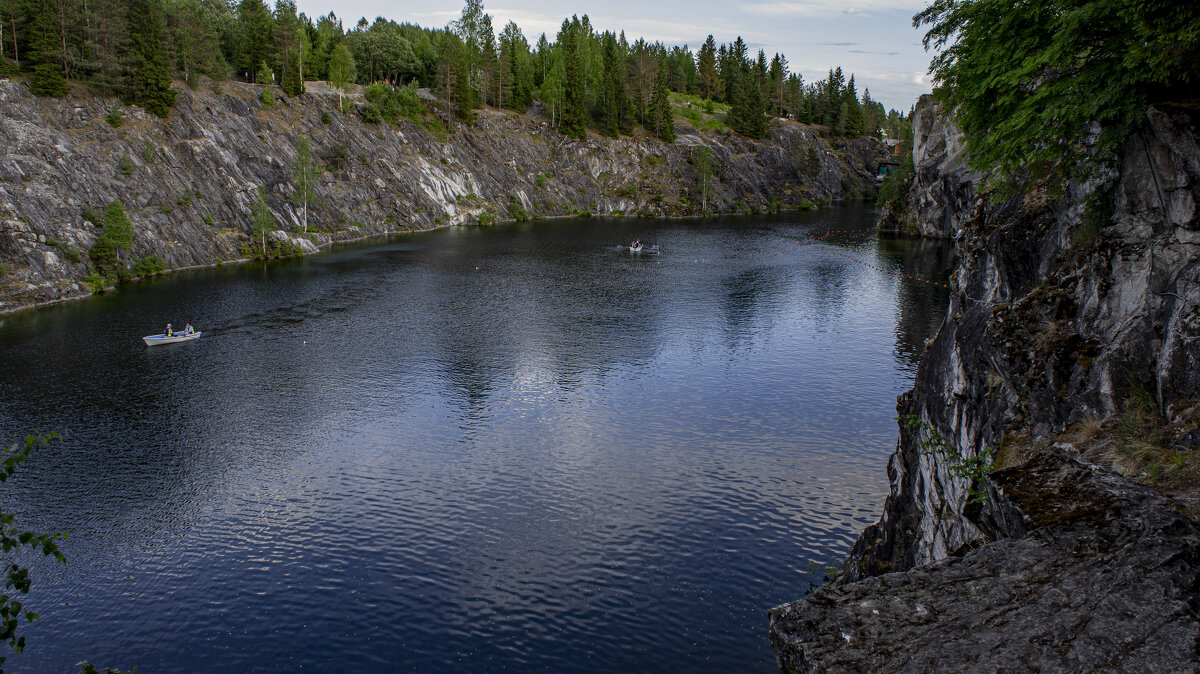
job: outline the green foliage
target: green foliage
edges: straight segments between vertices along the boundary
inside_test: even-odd
[[[145,278],[154,276],[163,273],[166,267],[164,261],[155,255],[151,254],[147,254],[139,258],[135,263],[132,270],[133,275]]]
[[[211,213],[207,213],[204,217],[204,221],[206,225],[212,226],[214,223],[214,219]]]
[[[72,263],[77,263],[81,262],[82,258],[80,251],[73,246],[54,239],[47,239],[47,245],[55,247],[62,251],[65,259]]]
[[[111,269],[119,264],[119,253],[121,249],[128,250],[132,245],[133,231],[132,224],[125,212],[122,203],[114,200],[107,205],[103,217],[103,228],[100,236],[89,249],[88,254],[90,259],[102,270]]]
[[[901,160],[899,165],[885,176],[880,187],[877,203],[879,207],[889,206],[893,208],[902,208],[906,200],[908,191],[912,181],[913,163],[911,147]]]
[[[259,255],[264,258],[268,256],[267,249],[266,234],[275,229],[275,221],[270,212],[267,202],[265,188],[261,186],[256,190],[256,198],[252,210],[252,215],[250,235],[252,241],[257,240],[260,246]]]
[[[159,212],[163,214],[169,214],[173,212],[173,207],[169,204],[164,203],[159,206]]]
[[[1195,86],[1200,53],[1200,3],[1165,0],[1078,0],[1069,4],[1008,0],[937,0],[913,18],[914,26],[930,26],[924,38],[925,47],[939,50],[930,66],[940,97],[954,112],[954,122],[964,135],[970,164],[995,176],[994,185],[1009,188],[1027,177],[1035,183],[1046,180],[1057,189],[1065,179],[1097,176],[1116,164],[1123,140],[1142,122],[1147,105],[1181,95],[1188,85]]]
[[[85,204],[81,209],[81,217],[86,221],[95,224],[102,224],[103,213],[90,206]]]
[[[0,262],[0,279],[7,275],[8,271],[8,266],[6,263]]]
[[[986,502],[988,498],[987,491],[978,487],[982,480],[995,471],[995,452],[990,448],[981,448],[974,456],[964,457],[961,451],[946,439],[934,428],[915,415],[904,415],[898,418],[902,425],[909,430],[922,431],[928,436],[929,440],[922,440],[923,454],[941,459],[951,475],[968,480],[968,504],[977,504]]]
[[[120,173],[127,176],[132,174],[135,169],[135,166],[128,154],[123,154],[121,159],[119,160],[118,167]]]
[[[365,121],[376,123],[383,121],[394,123],[397,117],[404,117],[418,124],[423,124],[424,108],[417,93],[417,88],[414,83],[404,87],[395,87],[382,83],[376,83],[367,88],[364,96],[368,102],[363,109],[363,117]]]
[[[535,183],[537,187],[541,188],[545,188],[547,185],[547,181],[545,176],[541,174],[537,175]]]
[[[320,171],[313,159],[311,147],[308,137],[302,134],[297,144],[297,158],[292,170],[295,187],[292,197],[293,204],[303,208],[303,230],[307,233],[308,223],[308,208],[310,204],[315,205],[319,203],[318,196],[315,191],[317,177]]]
[[[148,142],[144,142],[142,149],[142,156],[143,160],[147,163],[151,163],[154,161],[153,146]]]
[[[655,84],[655,89],[651,101],[651,122],[652,130],[659,139],[669,143],[674,142],[676,135],[674,129],[674,118],[669,100],[668,81],[668,76],[666,60],[662,59],[659,64],[659,69]]]
[[[26,548],[54,558],[61,563],[67,561],[55,542],[67,538],[65,533],[47,535],[19,529],[11,513],[0,511],[0,546],[6,555],[13,555]],[[0,639],[15,653],[23,652],[25,639],[17,634],[21,621],[31,622],[39,619],[39,615],[27,609],[17,596],[0,595]],[[60,436],[56,431],[40,436],[29,436],[0,450],[0,482],[4,482],[13,475],[20,464],[25,461],[36,447],[45,446]],[[5,587],[14,589],[22,595],[27,594],[32,584],[28,569],[21,566],[14,561],[9,561],[5,567]],[[0,665],[4,664],[8,656],[0,656]]]
[[[118,104],[114,103],[111,107],[105,118],[107,123],[113,128],[117,128],[123,125],[123,118]]]
[[[264,86],[260,93],[260,101],[264,108],[271,108],[275,103],[275,98],[269,86]]]
[[[93,269],[86,274],[83,279],[84,283],[89,286],[93,294],[102,294],[107,288],[113,284],[112,280],[100,274],[97,270]]]
[[[323,111],[321,116],[321,120],[322,124],[327,125],[331,124],[331,117],[328,111]]]
[[[157,0],[129,0],[128,22],[131,58],[128,93],[128,102],[139,105],[151,113],[164,118],[168,115],[175,101],[176,93],[172,88],[164,42],[166,35],[166,26],[162,3]]]
[[[530,214],[526,211],[521,202],[516,196],[510,198],[507,210],[511,218],[518,221],[525,221],[530,219]]]
[[[496,222],[496,214],[490,211],[481,212],[477,217],[477,221],[479,225],[486,226],[490,226]]]
[[[69,92],[61,64],[61,49],[56,19],[56,4],[50,0],[31,0],[27,9],[30,19],[27,31],[27,48],[32,52],[29,56],[31,63],[29,82],[31,92],[36,95],[62,97]]]
[[[259,63],[256,75],[256,82],[265,88],[274,84],[274,73],[271,67],[265,60]]]

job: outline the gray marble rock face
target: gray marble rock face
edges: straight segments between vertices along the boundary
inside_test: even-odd
[[[697,145],[711,148],[713,173],[707,196],[709,211],[740,212],[875,195],[874,167],[887,151],[874,139],[838,140],[796,123],[774,125],[764,141],[679,126],[677,143],[665,144],[645,136],[579,141],[558,134],[536,110],[527,115],[491,110],[482,112],[475,127],[458,126],[448,135],[437,135],[405,119],[393,126],[367,124],[356,114],[340,114],[338,94],[320,82],[308,82],[309,92],[262,106],[259,87],[231,82],[191,89],[180,86],[176,107],[165,121],[108,98],[52,99],[33,97],[24,83],[0,79],[0,263],[0,313],[33,304],[85,294],[86,250],[100,234],[98,224],[84,219],[85,206],[100,210],[111,200],[120,200],[134,223],[133,256],[156,254],[171,269],[241,259],[258,188],[265,188],[277,239],[286,238],[310,252],[333,241],[453,225],[511,220],[510,203],[536,218],[577,214],[671,216],[697,215],[701,207],[697,170],[691,160]],[[302,232],[303,208],[294,200],[297,144],[301,132],[310,138],[315,159],[325,167],[315,182],[318,202],[308,208],[308,232]],[[104,120],[115,103],[124,119],[117,129]],[[83,253],[77,263],[64,256],[69,248]]]
[[[1155,562],[1125,553],[1112,532],[1175,531],[1195,537],[1178,516],[1172,523],[1154,524],[1145,508],[1105,508],[1102,497],[1094,505],[1104,522],[1075,522],[1071,531],[1030,526],[1032,493],[1065,487],[1022,472],[974,481],[954,475],[948,463],[923,451],[933,429],[968,458],[987,448],[1000,450],[1001,465],[1020,465],[1083,420],[1119,417],[1132,380],[1146,384],[1167,416],[1200,402],[1200,218],[1200,151],[1188,116],[1151,109],[1143,131],[1128,140],[1113,192],[1111,215],[1097,229],[1086,224],[1085,205],[1095,185],[1071,186],[1061,199],[1017,198],[1001,204],[968,198],[952,217],[936,216],[937,222],[957,222],[956,265],[947,315],[920,362],[913,390],[898,398],[898,413],[917,416],[924,426],[903,430],[887,468],[891,486],[879,521],[861,532],[834,588],[773,612],[772,640],[786,671],[838,670],[864,657],[862,671],[926,670],[940,652],[951,662],[990,662],[989,667],[1059,671],[1133,667],[1150,657],[1143,646],[1197,661],[1195,622],[1188,639],[1146,641],[1142,636],[1140,591],[1119,596],[1128,620],[1115,607],[1095,619],[1109,630],[1107,638],[1127,643],[1133,659],[1106,665],[1083,652],[1108,653],[1098,646],[1075,643],[1067,616],[1042,638],[1030,627],[999,616],[1024,606],[1005,571],[1050,564],[1037,593],[1062,597],[1067,604],[1086,600],[1089,565],[1103,562],[1113,578],[1139,578]],[[894,630],[916,638],[911,616],[891,625],[873,619],[845,632],[857,646],[829,650],[833,616],[855,616],[857,602],[878,601],[902,586],[915,602],[928,590],[947,607],[935,619],[921,618],[928,641],[954,643],[906,661],[898,653],[869,655],[872,630]],[[1187,606],[1200,606],[1200,588],[1188,571],[1164,585]],[[969,634],[984,624],[967,614],[972,606],[995,619],[1001,645]],[[952,161],[948,181],[964,194],[974,191],[959,182],[970,178]],[[1088,496],[1067,491],[1056,504],[1087,503]],[[918,136],[937,127],[919,114],[913,119]],[[988,492],[985,504],[969,504],[971,488]],[[1053,612],[1041,604],[1025,616],[1036,621]],[[1105,478],[1134,491],[1133,482],[1111,473]],[[924,157],[955,155],[943,147],[921,152]],[[1087,470],[1106,474],[1113,465],[1095,465]],[[1152,671],[1196,671],[1194,665]],[[1074,653],[1079,662],[1059,658],[1060,651]],[[1013,645],[1034,638],[1038,648]],[[1014,658],[1004,667],[995,652]]]
[[[906,572],[879,575],[853,583],[822,588],[806,599],[770,610],[770,636],[782,672],[1008,671],[1079,672],[1087,671],[1192,672],[1199,666],[1200,624],[1194,605],[1200,577],[1200,536],[1196,525],[1155,492],[1052,450],[1021,466],[996,473],[993,480],[1027,514],[1028,535],[1004,540]]]

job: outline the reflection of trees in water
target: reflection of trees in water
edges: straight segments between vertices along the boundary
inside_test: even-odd
[[[849,265],[835,259],[827,258],[813,265],[809,270],[813,277],[809,285],[814,297],[813,315],[818,326],[831,321],[844,313],[851,290],[850,276],[852,271]]]
[[[768,298],[780,294],[786,281],[787,269],[782,267],[760,266],[723,278],[721,282],[715,286],[714,292],[719,294],[720,305],[723,313],[727,348],[734,349],[740,341],[753,333],[755,318],[768,302]]]
[[[949,297],[949,289],[903,278],[899,286],[899,319],[896,325],[897,348],[901,355],[914,364],[924,351],[924,341],[935,334],[943,321]],[[938,240],[895,237],[880,235],[878,242],[878,253],[881,259],[886,260],[905,273],[948,284],[954,258],[953,243],[947,240]]]

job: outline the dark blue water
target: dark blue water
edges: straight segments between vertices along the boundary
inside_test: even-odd
[[[26,555],[36,580],[27,602],[43,619],[23,629],[28,650],[9,659],[10,671],[69,671],[78,660],[143,671],[771,671],[774,665],[766,634],[766,609],[801,596],[823,575],[816,567],[838,563],[861,527],[877,518],[886,488],[885,463],[896,436],[894,398],[910,385],[921,342],[936,327],[946,304],[942,294],[795,241],[833,229],[870,228],[875,215],[868,207],[848,206],[804,215],[703,221],[566,220],[482,229],[452,229],[352,247],[298,261],[186,272],[96,298],[0,318],[0,437],[12,439],[34,430],[65,429],[71,436],[40,451],[0,491],[4,508],[31,530],[68,532],[65,566]],[[825,242],[877,266],[936,275],[946,266],[945,250],[851,233]],[[139,337],[188,320],[205,333],[198,343],[145,348]],[[658,255],[613,249],[636,237],[661,246]]]

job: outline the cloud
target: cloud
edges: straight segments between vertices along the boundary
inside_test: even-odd
[[[892,10],[919,11],[923,8],[923,3],[918,0],[854,0],[853,6],[847,7],[845,0],[805,0],[795,1],[778,0],[774,1],[752,3],[742,7],[745,11],[755,14],[771,16],[811,16],[845,14],[852,15]]]
[[[855,46],[859,43],[855,42],[820,42],[815,44],[819,46]]]

